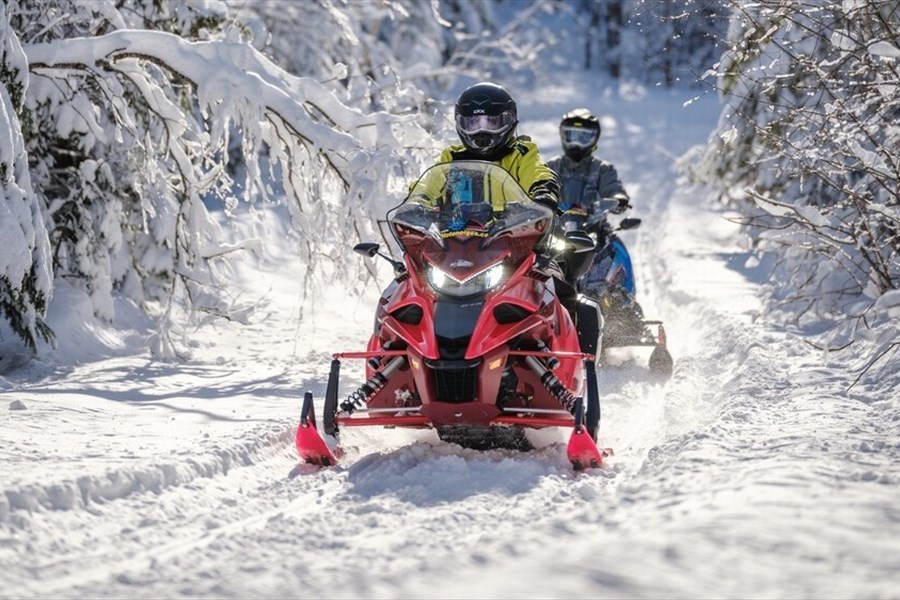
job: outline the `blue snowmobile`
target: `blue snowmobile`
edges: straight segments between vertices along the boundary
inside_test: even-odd
[[[668,378],[673,372],[673,359],[667,348],[666,332],[661,321],[645,319],[642,308],[636,300],[636,290],[633,266],[628,251],[616,232],[636,228],[642,223],[640,218],[623,218],[615,227],[609,222],[610,211],[621,210],[621,201],[617,199],[600,199],[589,203],[571,202],[564,198],[560,207],[563,213],[557,220],[558,234],[562,236],[571,231],[584,231],[596,241],[596,251],[579,254],[565,251],[557,258],[566,278],[577,290],[599,304],[604,320],[602,336],[601,357],[612,347],[654,347],[649,360],[651,373]]]

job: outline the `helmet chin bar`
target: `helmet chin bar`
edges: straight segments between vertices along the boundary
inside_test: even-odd
[[[595,148],[595,146],[591,147],[570,146],[564,148],[564,155],[574,161],[578,162],[591,155]]]
[[[504,134],[481,132],[471,134],[458,130],[459,137],[466,149],[484,160],[494,160],[500,157],[505,146],[507,138],[510,132],[505,132]]]
[[[471,136],[473,146],[479,149],[488,150],[496,146],[498,142],[493,135],[479,133]]]

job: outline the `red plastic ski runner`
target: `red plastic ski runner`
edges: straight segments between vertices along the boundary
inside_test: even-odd
[[[307,463],[323,466],[330,466],[337,463],[336,458],[320,435],[311,421],[309,421],[305,424],[298,425],[296,436],[296,447],[302,459]]]
[[[567,456],[576,471],[591,468],[598,468],[602,466],[603,459],[612,454],[611,449],[606,448],[602,450],[598,449],[595,443],[591,437],[583,427],[576,427],[571,434],[567,447]]]

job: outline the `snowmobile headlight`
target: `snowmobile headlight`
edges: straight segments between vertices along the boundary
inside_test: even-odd
[[[503,263],[497,263],[463,279],[458,278],[434,266],[430,267],[428,275],[429,283],[434,290],[444,294],[461,297],[484,293],[493,289],[502,283],[506,276]]]
[[[561,222],[561,227],[564,232],[575,231],[583,228],[580,223],[576,220],[569,219]]]
[[[556,236],[554,235],[550,241],[551,250],[555,253],[561,253],[565,251],[568,247],[567,240],[563,237]]]

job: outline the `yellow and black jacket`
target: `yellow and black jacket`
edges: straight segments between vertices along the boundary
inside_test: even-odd
[[[537,147],[527,136],[520,136],[512,142],[505,154],[493,162],[510,173],[533,200],[547,206],[555,211],[558,205],[560,185],[556,173],[543,162]],[[438,163],[444,163],[460,160],[484,160],[483,158],[471,152],[459,143],[445,148],[441,154]],[[440,192],[436,189],[434,194],[429,196],[436,198]]]

